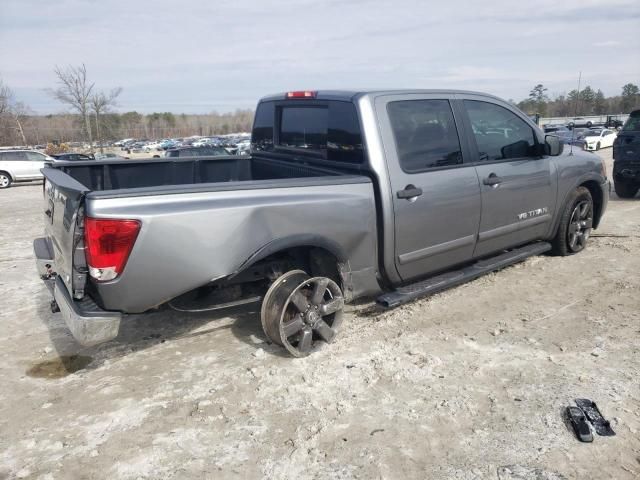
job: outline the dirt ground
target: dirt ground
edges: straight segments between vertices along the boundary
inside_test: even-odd
[[[89,349],[75,344],[58,314],[50,313],[48,292],[37,276],[31,249],[32,239],[42,233],[41,185],[27,185],[0,191],[0,295],[0,478],[78,479],[181,478],[364,479],[640,479],[640,199],[622,201],[613,194],[604,221],[584,253],[566,258],[542,256],[424,300],[384,313],[375,313],[367,303],[350,307],[339,340],[306,359],[292,359],[265,341],[255,309],[189,315],[166,312],[128,318],[117,340]],[[613,437],[596,437],[592,444],[579,443],[563,421],[563,409],[579,396],[595,400],[618,434]]]

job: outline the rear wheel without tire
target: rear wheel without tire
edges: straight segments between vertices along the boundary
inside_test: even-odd
[[[614,180],[614,185],[616,194],[621,198],[625,198],[626,199],[630,198],[634,198],[640,188],[640,185],[632,183],[617,181]]]
[[[264,332],[271,341],[286,348],[294,357],[303,357],[308,355],[324,342],[331,342],[337,334],[343,318],[344,298],[338,285],[332,280],[326,277],[310,277],[302,270],[293,270],[282,275],[271,285],[264,298],[261,311],[261,319]]]
[[[0,172],[0,188],[7,188],[11,185],[12,181],[12,180],[9,174],[5,172]]]
[[[584,187],[578,187],[571,195],[564,208],[559,227],[555,237],[552,242],[554,254],[564,256],[571,255],[580,252],[585,248],[593,226],[593,201],[590,193],[588,189]]]

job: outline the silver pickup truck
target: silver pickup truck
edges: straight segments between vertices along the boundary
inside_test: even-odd
[[[263,98],[256,108],[250,156],[59,163],[44,168],[44,219],[47,235],[34,241],[39,271],[54,295],[53,308],[59,308],[74,337],[85,346],[113,339],[126,316],[163,306],[186,312],[207,310],[261,301],[261,323],[268,338],[296,356],[304,356],[335,337],[342,323],[344,304],[362,296],[375,297],[383,307],[394,307],[547,251],[569,256],[584,249],[591,230],[597,227],[607,206],[609,187],[603,162],[597,155],[576,149],[564,152],[558,137],[544,134],[515,106],[490,95],[458,91],[413,90],[409,91],[312,91],[290,92]]]

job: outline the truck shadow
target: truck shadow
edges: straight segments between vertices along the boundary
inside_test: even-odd
[[[141,315],[132,315],[124,317],[121,323],[119,334],[114,340],[96,346],[84,347],[75,341],[63,321],[60,314],[51,313],[48,307],[49,299],[43,291],[41,301],[42,308],[38,308],[38,316],[47,327],[54,351],[47,359],[34,363],[28,367],[26,374],[32,377],[52,379],[63,377],[79,371],[97,369],[107,361],[112,361],[130,354],[152,348],[160,344],[185,341],[199,337],[211,336],[211,350],[216,350],[216,342],[229,342],[229,338],[218,335],[227,329],[238,340],[256,349],[262,349],[268,354],[285,357],[287,352],[268,341],[262,330],[259,315],[259,304],[199,313],[186,313],[174,311],[167,307],[159,310]],[[55,353],[58,357],[52,358]]]

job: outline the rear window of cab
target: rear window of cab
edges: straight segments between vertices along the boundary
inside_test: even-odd
[[[364,159],[361,130],[355,105],[349,102],[335,101],[321,101],[313,102],[292,100],[279,102],[273,101],[259,103],[256,113],[252,134],[252,150],[258,151],[299,154],[317,157],[331,161],[349,163],[362,163]]]

